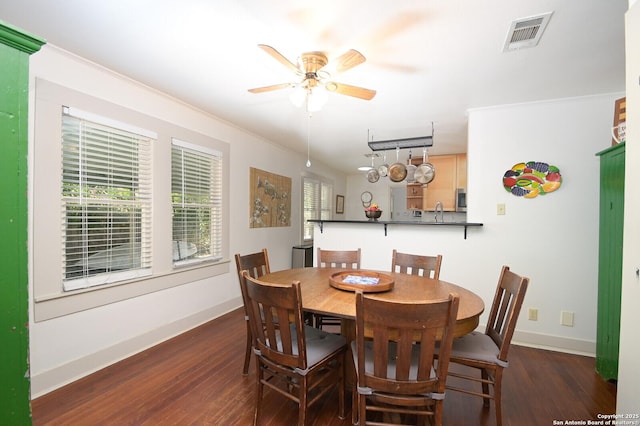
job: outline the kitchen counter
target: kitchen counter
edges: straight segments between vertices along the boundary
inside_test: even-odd
[[[464,228],[464,238],[467,239],[467,227],[482,227],[484,223],[462,222],[428,222],[404,221],[356,220],[323,220],[319,219],[317,220],[309,220],[307,222],[318,223],[321,233],[323,233],[325,223],[335,223],[365,225],[382,225],[384,228],[384,233],[387,237],[388,226],[404,226],[408,225],[413,226],[426,226],[449,227],[460,227]]]

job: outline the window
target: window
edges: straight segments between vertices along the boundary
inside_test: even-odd
[[[230,145],[203,133],[41,79],[36,77],[34,142],[30,154],[30,219],[32,223],[29,241],[30,271],[33,284],[34,318],[36,322],[90,309],[229,273],[229,205]],[[183,157],[176,176],[172,178],[173,156],[178,153]],[[188,124],[193,122],[187,113],[176,117]]]
[[[175,266],[210,259],[220,259],[222,255],[222,156],[220,152],[207,149],[173,138],[172,147],[171,187],[172,209],[173,260]]]
[[[151,139],[149,132],[135,132],[124,129],[126,125],[115,127],[103,123],[108,121],[77,110],[64,107],[62,117],[62,242],[64,246],[63,265],[63,283],[65,291],[94,286],[151,274],[150,220],[151,214]]]
[[[315,178],[303,177],[303,241],[308,241],[313,240],[314,223],[309,223],[308,220],[331,219],[333,192],[333,185]]]

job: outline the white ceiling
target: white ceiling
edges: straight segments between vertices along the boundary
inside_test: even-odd
[[[88,1],[84,0],[0,0],[0,19],[34,34],[53,44],[158,89],[254,133],[307,155],[307,117],[305,111],[293,106],[287,97],[290,89],[251,95],[249,88],[295,81],[294,74],[257,47],[259,43],[273,46],[294,64],[300,53],[314,50],[325,51],[330,60],[350,49],[359,50],[368,61],[332,78],[336,81],[378,90],[371,102],[332,93],[326,106],[311,118],[311,161],[322,161],[348,173],[355,173],[357,166],[371,164],[364,154],[371,152],[367,146],[368,134],[375,139],[393,139],[429,134],[434,121],[434,145],[429,154],[466,152],[467,109],[514,103],[624,91],[624,16],[628,0],[327,0],[314,2],[297,0],[133,0]],[[504,53],[503,48],[508,28],[513,20],[552,11],[553,15],[538,47]],[[395,161],[394,150],[386,155]]]

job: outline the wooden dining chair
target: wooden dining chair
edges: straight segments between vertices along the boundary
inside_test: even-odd
[[[317,249],[317,266],[321,268],[333,268],[356,269],[360,269],[361,249],[341,251],[337,250],[323,250],[320,248]],[[342,324],[340,318],[318,314],[314,314],[313,319],[315,327],[322,329],[325,326],[335,326],[339,327]]]
[[[320,267],[342,268],[349,269],[360,269],[361,249],[353,250],[323,250],[319,247],[317,250],[317,266]]]
[[[481,377],[449,371],[449,376],[482,383],[482,393],[463,388],[448,385],[447,389],[483,397],[485,407],[489,407],[491,398],[494,400],[496,421],[498,426],[502,425],[501,384],[504,370],[508,365],[507,357],[516,324],[529,283],[529,278],[523,277],[512,272],[508,266],[503,266],[501,272],[486,328],[485,333],[474,332],[454,340],[451,352],[450,362],[476,368],[481,371]],[[490,385],[493,389],[493,393],[490,392]]]
[[[267,249],[263,248],[260,252],[253,253],[245,255],[235,254],[235,258],[239,280],[241,280],[241,271],[247,270],[251,277],[258,278],[266,274],[270,273],[269,259]],[[251,331],[247,309],[247,304],[243,293],[243,301],[245,312],[245,316],[247,333],[245,356],[243,370],[243,374],[247,376],[252,352],[252,340]]]
[[[260,417],[260,408],[265,386],[295,402],[299,405],[298,425],[302,426],[307,423],[307,409],[338,386],[339,408],[339,418],[344,419],[345,415],[344,368],[345,364],[346,340],[343,336],[332,334],[304,324],[303,319],[301,288],[299,280],[289,284],[275,284],[263,282],[250,276],[246,270],[242,272],[241,287],[247,304],[253,339],[253,346],[256,359],[256,373],[257,387],[254,425],[258,424]]]
[[[393,249],[392,256],[392,264],[391,271],[402,273],[429,277],[438,280],[442,261],[442,255],[431,256],[423,255],[418,255],[398,252],[396,249]]]
[[[356,295],[356,339],[351,345],[357,380],[353,390],[352,424],[388,424],[367,421],[367,412],[376,412],[388,415],[405,415],[405,422],[416,423],[415,415],[420,420],[432,419],[435,425],[442,425],[444,397],[449,358],[459,303],[458,294],[450,293],[448,299],[425,302],[401,302],[380,300],[358,291]],[[435,355],[436,341],[440,341],[440,355],[437,363]],[[370,331],[371,338],[365,338],[365,329]]]

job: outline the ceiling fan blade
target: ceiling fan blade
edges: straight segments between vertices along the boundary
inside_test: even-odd
[[[325,85],[326,90],[344,95],[350,96],[366,100],[370,100],[376,95],[376,91],[374,90],[364,88],[335,82],[330,82]]]
[[[258,47],[264,51],[298,75],[302,75],[304,73],[290,61],[274,48],[270,46],[262,44],[258,44]]]
[[[359,52],[353,49],[351,49],[337,58],[336,57],[335,63],[336,63],[335,67],[337,72],[343,72],[348,70],[366,61],[366,58]]]
[[[260,93],[277,90],[288,88],[292,86],[292,84],[290,83],[281,83],[283,84],[279,84],[261,87],[251,89],[247,90],[252,93]]]

